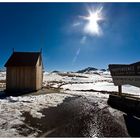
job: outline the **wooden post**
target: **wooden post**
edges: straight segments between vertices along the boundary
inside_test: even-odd
[[[118,92],[121,97],[122,94],[122,86],[120,84],[118,87]]]

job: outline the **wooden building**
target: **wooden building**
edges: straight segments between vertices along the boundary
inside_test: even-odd
[[[8,60],[5,65],[6,69],[6,91],[9,92],[25,92],[34,91],[38,90],[42,88],[43,76],[43,64],[42,59],[41,52],[13,52],[13,53]]]

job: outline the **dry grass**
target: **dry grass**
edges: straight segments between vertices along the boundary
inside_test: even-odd
[[[0,88],[5,88],[6,86],[6,80],[0,80]]]
[[[6,80],[0,80],[0,83],[6,83]]]

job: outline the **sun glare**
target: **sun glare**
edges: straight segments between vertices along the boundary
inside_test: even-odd
[[[88,15],[86,16],[81,16],[81,18],[87,21],[86,26],[85,24],[84,30],[85,32],[92,35],[96,35],[100,36],[102,33],[102,31],[99,25],[99,21],[103,20],[102,11],[103,7],[99,7],[101,8],[93,9],[88,9]]]

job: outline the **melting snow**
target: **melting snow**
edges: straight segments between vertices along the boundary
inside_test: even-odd
[[[31,117],[40,118],[45,116],[40,112],[43,108],[53,107],[58,105],[62,103],[65,98],[73,96],[71,95],[54,93],[52,94],[40,95],[36,96],[32,96],[16,97],[9,97],[5,99],[0,99],[0,137],[9,137],[20,136],[15,128],[15,126],[24,124],[23,123],[23,120],[26,118],[22,117],[22,115],[23,112],[28,112],[33,116]]]

